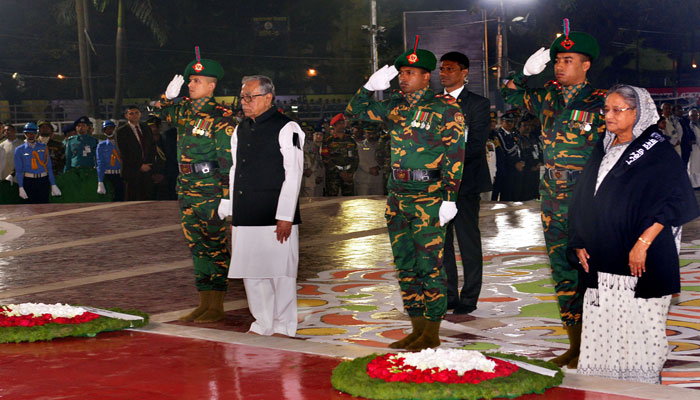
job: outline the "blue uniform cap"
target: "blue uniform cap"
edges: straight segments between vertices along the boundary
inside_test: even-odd
[[[73,124],[77,126],[80,123],[84,123],[90,126],[92,126],[92,122],[90,120],[87,116],[81,116],[81,117],[75,120]]]
[[[64,125],[62,128],[62,131],[64,134],[72,131],[75,131],[75,125],[71,123],[71,124]]]
[[[23,132],[28,133],[37,133],[38,131],[38,127],[35,122],[30,122],[24,125]]]
[[[115,123],[113,121],[109,120],[104,120],[102,124],[102,129],[105,129],[107,127],[115,127]]]

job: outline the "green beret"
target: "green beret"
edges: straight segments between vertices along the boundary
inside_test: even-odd
[[[550,48],[550,56],[553,61],[559,52],[565,53],[569,52],[574,53],[579,53],[587,55],[594,61],[599,55],[599,46],[597,40],[592,36],[583,32],[570,32],[568,39],[563,35],[555,39]]]
[[[436,56],[430,51],[422,49],[418,49],[414,54],[414,50],[408,50],[402,54],[395,60],[394,65],[398,71],[402,66],[417,67],[432,71],[436,68],[437,62]]]
[[[216,78],[219,80],[224,76],[224,72],[223,68],[219,62],[209,59],[201,59],[198,62],[196,59],[187,65],[183,74],[185,81],[189,81],[189,76],[193,74],[201,76],[207,76]]]

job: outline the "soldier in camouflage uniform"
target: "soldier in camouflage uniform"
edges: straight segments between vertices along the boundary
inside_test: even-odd
[[[430,73],[436,66],[437,61],[433,53],[418,48],[406,52],[397,58],[393,67],[386,66],[374,73],[366,84],[354,96],[346,110],[352,117],[372,122],[386,122],[391,136],[391,162],[392,174],[389,179],[386,218],[404,306],[411,319],[413,330],[406,338],[390,344],[390,348],[402,348],[416,350],[440,346],[439,327],[447,308],[446,287],[446,275],[442,265],[446,224],[458,213],[455,203],[462,174],[464,155],[464,118],[454,99],[435,94],[429,87]],[[388,89],[390,80],[398,73],[401,90],[394,93],[385,101],[372,100],[372,91]]]
[[[195,283],[200,295],[200,304],[193,312],[181,317],[180,321],[202,323],[216,322],[224,318],[223,301],[227,286],[227,277],[230,254],[228,249],[224,221],[219,218],[217,209],[222,198],[228,199],[228,172],[231,166],[230,138],[235,128],[235,121],[232,117],[232,112],[220,106],[214,101],[213,94],[217,81],[223,76],[223,69],[217,61],[200,59],[197,49],[197,58],[186,67],[183,76],[176,75],[157,106],[156,115],[177,128],[177,159],[179,164],[178,193],[183,231],[192,253],[195,273]],[[190,97],[176,99],[185,80],[189,80]]]
[[[331,121],[332,134],[325,139],[321,153],[326,170],[325,177],[325,196],[338,196],[339,191],[341,196],[352,196],[355,194],[353,177],[359,163],[357,151],[357,145],[354,139],[348,135],[345,130],[345,119],[343,113],[336,115]]]
[[[568,20],[565,20],[565,34],[556,39],[549,50],[542,48],[527,60],[523,73],[518,73],[502,88],[501,92],[506,102],[523,107],[540,119],[543,133],[543,158],[546,169],[540,185],[542,224],[561,316],[569,337],[570,350],[552,360],[560,366],[567,365],[573,368],[577,366],[580,343],[583,294],[578,292],[578,269],[567,262],[566,251],[568,236],[568,210],[570,198],[577,179],[604,128],[604,120],[600,114],[604,101],[604,91],[594,89],[586,79],[586,73],[599,53],[597,41],[590,35],[580,32],[568,32]],[[542,72],[550,58],[554,60],[555,81],[549,82],[544,88],[532,89],[526,87],[524,77]]]

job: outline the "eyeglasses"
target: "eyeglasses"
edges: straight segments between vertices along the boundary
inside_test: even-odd
[[[602,115],[606,115],[610,114],[617,115],[623,112],[637,108],[635,107],[627,107],[625,108],[614,108],[610,109],[606,108],[601,110],[600,112]]]
[[[246,95],[242,95],[241,93],[240,99],[241,97],[241,101],[250,102],[256,97],[264,96],[268,93],[262,93],[264,94]]]

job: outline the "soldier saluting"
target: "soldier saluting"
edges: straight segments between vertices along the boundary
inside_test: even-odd
[[[155,114],[177,128],[177,159],[179,164],[178,189],[182,228],[192,253],[196,285],[200,299],[199,306],[192,312],[179,319],[186,322],[207,323],[218,321],[224,318],[223,303],[227,285],[228,264],[230,260],[224,222],[216,213],[221,200],[228,198],[229,183],[228,174],[231,164],[230,140],[235,127],[232,112],[218,105],[214,100],[213,93],[217,83],[224,75],[223,67],[214,60],[200,59],[198,46],[195,58],[185,69],[183,76],[175,75],[159,102],[155,104],[157,108]],[[187,80],[190,97],[177,98],[184,81]]]
[[[447,308],[446,277],[442,262],[446,224],[457,214],[455,203],[462,174],[464,155],[464,117],[454,99],[435,94],[429,87],[431,71],[435,69],[437,62],[435,55],[429,51],[417,48],[418,38],[415,47],[399,56],[392,67],[385,66],[374,73],[367,82],[355,95],[345,111],[355,118],[373,122],[385,122],[390,132],[391,142],[391,173],[389,177],[386,218],[404,306],[411,319],[413,331],[406,338],[390,344],[391,348],[418,350],[440,346],[439,327]],[[384,101],[372,100],[372,91],[388,89],[391,81],[398,73],[400,90]]]
[[[577,293],[578,279],[578,270],[567,263],[566,252],[568,237],[568,207],[575,183],[605,127],[600,112],[604,105],[605,91],[594,89],[586,78],[587,72],[599,54],[599,47],[595,38],[584,32],[569,32],[569,21],[564,19],[564,34],[555,40],[549,49],[541,48],[527,60],[522,73],[515,74],[500,91],[507,103],[523,107],[540,119],[543,135],[543,156],[545,171],[540,187],[542,224],[562,321],[569,337],[570,349],[552,360],[556,365],[576,368],[578,361],[582,322],[583,294]],[[526,86],[526,76],[542,73],[550,59],[554,59],[555,80],[550,82],[543,88],[531,89]]]

